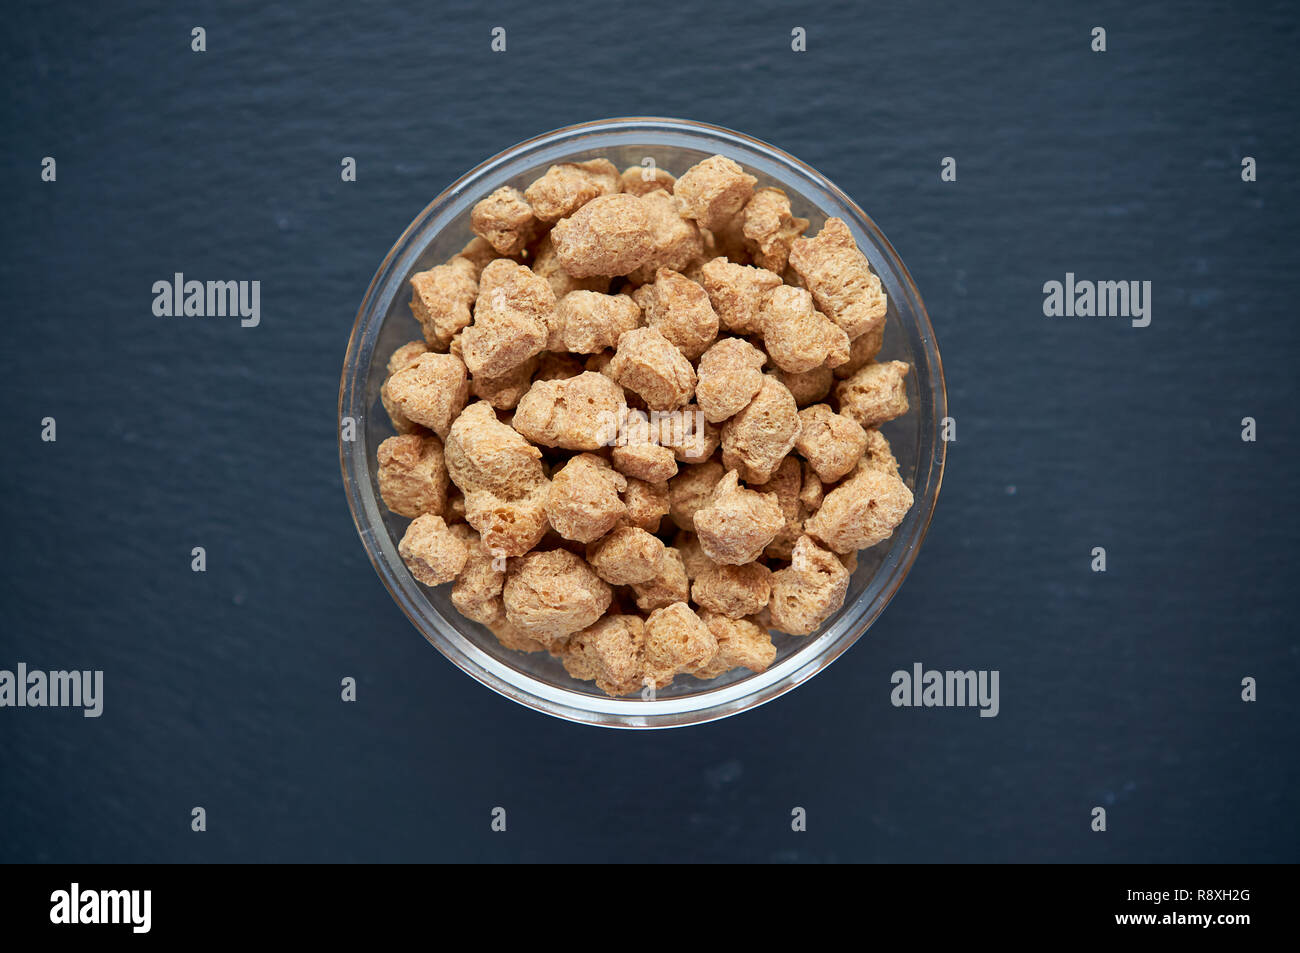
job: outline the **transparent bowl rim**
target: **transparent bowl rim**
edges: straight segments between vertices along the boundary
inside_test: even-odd
[[[466,172],[429,203],[391,247],[366,289],[349,339],[339,391],[339,452],[344,485],[353,520],[370,560],[389,593],[419,632],[459,668],[494,691],[531,709],[579,723],[622,728],[668,728],[708,722],[765,704],[820,672],[859,639],[886,608],[913,565],[929,527],[941,488],[947,448],[939,430],[947,412],[946,382],[934,332],[919,291],[897,252],[875,222],[848,196],[812,167],[773,145],[722,126],[668,117],[619,117],[566,126],[520,142]],[[918,390],[925,414],[919,425],[913,508],[897,531],[890,552],[858,600],[840,613],[840,625],[832,623],[789,657],[765,671],[715,689],[673,698],[607,698],[566,689],[510,666],[482,650],[437,612],[400,562],[386,530],[372,483],[364,433],[366,419],[365,386],[375,340],[386,316],[374,306],[383,289],[392,285],[396,263],[411,258],[413,238],[453,200],[498,170],[551,147],[572,141],[576,153],[585,137],[632,134],[650,135],[649,147],[657,135],[689,140],[694,147],[725,153],[725,146],[757,152],[805,177],[837,202],[851,225],[867,233],[886,260],[871,262],[879,274],[886,267],[896,285],[889,289],[904,324],[903,302],[916,326],[908,328],[926,361],[916,369]],[[345,439],[342,423],[349,416],[356,422],[353,439]]]

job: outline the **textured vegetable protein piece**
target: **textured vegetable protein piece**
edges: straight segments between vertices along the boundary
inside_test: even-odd
[[[467,258],[456,256],[443,264],[412,276],[409,282],[412,290],[410,307],[421,327],[426,341],[430,348],[440,351],[446,351],[453,335],[471,322],[471,308],[478,293],[478,276],[481,269]]]
[[[528,553],[511,562],[503,589],[503,599],[507,620],[550,649],[560,640],[597,622],[611,603],[612,590],[582,558],[564,549]]]
[[[673,545],[680,554],[688,579],[692,581],[704,573],[718,566],[704,552],[695,533],[683,530],[679,530],[674,537]]]
[[[558,260],[549,230],[531,246],[531,270],[548,281],[558,302],[571,292],[580,290],[592,292],[604,293],[609,290],[610,278],[606,276],[596,276],[581,278],[576,278],[568,274]]]
[[[645,623],[645,681],[657,689],[667,688],[677,674],[689,674],[700,670],[709,664],[717,654],[717,639],[709,629],[683,600],[651,612]]]
[[[764,484],[752,484],[751,489],[774,495],[781,509],[785,522],[773,540],[764,550],[764,555],[772,559],[789,560],[795,542],[803,532],[803,521],[815,507],[808,507],[800,494],[805,484],[804,469],[794,456],[787,456]]]
[[[623,191],[634,195],[643,196],[658,190],[672,194],[676,178],[666,171],[653,166],[635,165],[624,169],[620,176]]]
[[[809,220],[793,216],[789,199],[783,190],[775,188],[759,188],[755,192],[742,211],[742,231],[746,242],[750,247],[756,265],[781,275],[787,267],[790,248],[809,226]]]
[[[720,462],[710,460],[703,463],[685,466],[677,476],[668,481],[671,520],[682,530],[694,532],[694,517],[699,508],[705,505],[726,472]]]
[[[717,641],[717,653],[711,662],[691,674],[700,679],[714,678],[736,668],[744,668],[754,673],[762,673],[775,661],[776,649],[766,628],[749,619],[734,619],[718,613],[702,609],[697,613]]]
[[[654,281],[657,270],[662,267],[679,272],[700,261],[704,253],[704,243],[701,231],[695,222],[682,216],[680,201],[665,191],[653,191],[643,196],[642,203],[649,218],[652,252],[645,262],[631,272],[628,277],[633,283],[644,284]]]
[[[506,259],[498,259],[483,269],[473,322],[461,332],[464,362],[471,375],[503,376],[546,347],[556,306],[554,294],[548,282],[526,267]]]
[[[597,687],[608,695],[616,697],[636,693],[643,686],[645,630],[644,621],[637,615],[611,614],[569,637],[562,660],[565,669],[575,678],[595,682]]]
[[[836,482],[850,472],[862,458],[868,443],[867,432],[851,418],[837,414],[826,404],[817,404],[800,411],[801,432],[796,441],[796,448],[812,466],[820,480],[827,483]]]
[[[616,167],[606,159],[598,158],[586,162],[552,165],[545,174],[530,184],[524,191],[524,196],[536,218],[544,223],[552,223],[571,214],[598,196],[616,193],[621,190],[621,181]]]
[[[407,367],[429,350],[425,341],[421,340],[409,342],[395,350],[387,365],[388,376],[381,386],[380,395],[382,403],[396,432],[400,434],[422,432],[425,428],[409,420],[398,408],[389,391],[389,380],[394,373]]]
[[[556,322],[559,327],[560,340],[565,350],[581,354],[593,354],[616,346],[621,334],[642,325],[641,309],[633,297],[625,294],[612,295],[583,290],[568,292],[557,304]]]
[[[425,514],[442,514],[447,502],[448,475],[445,467],[442,444],[436,437],[410,434],[386,438],[377,449],[378,470],[377,481],[382,500],[389,510],[404,517],[415,518]]]
[[[860,464],[851,476],[827,494],[820,508],[805,523],[806,532],[837,553],[848,553],[875,545],[889,538],[912,505],[912,493],[899,477],[869,465]]]
[[[834,554],[819,547],[807,536],[801,536],[794,546],[791,565],[773,574],[771,581],[771,593],[768,610],[774,628],[792,635],[809,635],[843,605],[850,577],[848,571]]]
[[[692,600],[703,610],[710,610],[734,619],[739,619],[757,612],[767,605],[770,594],[770,582],[771,570],[761,563],[756,561],[738,565],[716,565],[705,570],[693,579],[691,590]]]
[[[558,260],[565,271],[574,278],[625,275],[646,262],[654,252],[653,233],[649,214],[641,198],[623,193],[597,197],[557,223],[550,233]]]
[[[684,214],[698,222],[700,226],[712,230],[720,228],[740,212],[752,195],[757,179],[747,173],[733,160],[720,155],[715,155],[704,160],[689,169],[676,180],[673,193],[681,202]]]
[[[765,298],[783,283],[780,276],[764,269],[737,264],[724,257],[718,257],[704,264],[700,270],[700,282],[705,289],[719,318],[721,329],[732,333],[746,335],[761,333],[760,314]]]
[[[620,336],[616,352],[608,367],[609,375],[622,386],[640,396],[652,410],[666,411],[679,408],[691,399],[696,383],[696,374],[690,362],[657,328],[643,327],[626,332]]]
[[[587,560],[600,577],[612,585],[626,585],[649,582],[659,575],[666,549],[662,541],[645,530],[629,525],[623,525],[614,529],[596,542],[587,547]]]
[[[760,350],[741,338],[724,337],[708,348],[700,358],[697,370],[696,401],[709,423],[720,423],[743,409],[762,388],[764,377],[761,370],[767,358]]]
[[[464,567],[467,557],[465,543],[450,530],[441,515],[425,514],[415,518],[408,527],[398,547],[399,554],[415,578],[426,585],[434,586],[453,581]]]
[[[522,556],[538,544],[548,527],[546,508],[549,483],[540,461],[541,453],[509,426],[501,422],[490,405],[481,401],[466,408],[451,427],[443,450],[449,477],[465,496],[465,520],[481,534],[485,548],[505,556]]]
[[[539,224],[523,193],[517,189],[506,186],[498,189],[474,206],[471,213],[471,222],[474,233],[486,240],[499,255],[512,256],[523,252],[538,230]]]
[[[864,366],[874,361],[882,347],[885,328],[883,321],[876,329],[863,334],[851,341],[849,360],[833,369],[834,378],[843,379],[851,376]]]
[[[740,487],[736,470],[730,470],[715,487],[707,502],[694,513],[694,526],[704,553],[715,562],[728,565],[739,565],[756,560],[785,524],[784,515],[775,496]]]
[[[541,445],[579,451],[593,451],[611,444],[620,409],[625,406],[623,391],[619,385],[602,374],[585,371],[572,378],[535,382],[519,402],[513,420],[513,428],[533,442]]]
[[[719,320],[703,287],[675,271],[662,267],[656,271],[653,283],[637,288],[632,297],[641,308],[647,325],[660,331],[662,335],[679,348],[688,360],[695,362],[718,337]]]
[[[796,375],[778,368],[772,370],[772,376],[789,390],[799,409],[823,401],[830,393],[835,381],[834,373],[829,367],[821,366]]]
[[[670,509],[668,484],[664,482],[650,482],[629,476],[623,498],[627,511],[626,518],[629,524],[653,533],[659,532],[663,517],[668,515]]]
[[[909,405],[906,390],[905,378],[910,366],[902,361],[889,361],[882,363],[869,363],[850,377],[836,385],[835,392],[841,414],[852,419],[865,428],[889,421],[907,412]]]
[[[819,310],[833,321],[853,339],[877,329],[884,324],[887,308],[887,300],[878,277],[871,271],[868,261],[858,248],[846,223],[839,218],[828,218],[818,235],[813,238],[799,238],[792,245],[789,258],[790,266],[798,276],[802,285],[811,292]]]
[[[552,528],[564,538],[583,543],[593,542],[608,533],[626,514],[626,507],[619,495],[627,488],[626,478],[615,470],[601,457],[587,452],[573,457],[552,476],[546,504],[546,514]]]
[[[850,353],[850,342],[845,332],[816,310],[811,294],[807,290],[783,285],[775,290],[765,299],[759,318],[765,348],[770,358],[780,369],[792,373],[804,373],[821,366],[833,368],[848,361]]]
[[[765,375],[763,385],[750,403],[723,425],[721,444],[723,465],[738,470],[745,482],[758,483],[766,482],[772,473],[794,446],[800,430],[798,408],[791,393],[771,375]]]
[[[387,382],[388,396],[397,410],[412,422],[428,428],[444,438],[448,435],[449,429],[466,404],[469,390],[465,364],[452,354],[426,353],[392,375]]]
[[[651,612],[678,602],[686,602],[689,597],[689,583],[681,554],[674,547],[666,547],[658,574],[652,579],[644,583],[634,583],[631,587],[635,595],[635,603],[641,612]]]

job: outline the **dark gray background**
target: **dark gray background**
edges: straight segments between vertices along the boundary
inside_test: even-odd
[[[198,4],[32,4],[5,12],[1,278],[8,330],[3,372],[4,528],[0,665],[105,670],[105,715],[94,721],[68,710],[0,709],[0,859],[11,861],[570,859],[1258,861],[1297,859],[1296,421],[1297,21],[1284,4],[1095,4],[1072,13],[1053,4],[712,5],[402,4]],[[797,154],[856,198],[894,242],[926,299],[942,350],[958,432],[929,538],[905,587],[866,637],[818,678],[760,710],[696,729],[634,734],[574,726],[525,710],[481,687],[437,654],[399,613],[369,565],[347,511],[337,462],[335,406],[344,348],[361,294],[390,243],[437,192],[481,159],[552,127],[625,113],[675,115],[729,125]],[[1001,670],[1001,714],[891,708],[889,673],[912,664]],[[151,284],[172,274],[262,281],[262,323],[153,317]],[[1042,283],[1070,271],[1082,278],[1152,280],[1153,323],[1042,317]],[[509,809],[508,833],[488,831],[494,805]],[[1108,807],[1109,831],[1089,831],[1092,806]],[[1241,156],[1258,158],[1259,182],[1241,182]],[[508,53],[489,52],[494,25],[508,28]],[[208,573],[189,571],[193,545],[207,547]],[[1244,675],[1260,679],[1256,704],[1239,700]],[[358,182],[339,181],[343,155],[358,158]],[[190,832],[191,806],[207,808],[209,831]],[[338,700],[344,675],[360,683],[355,705]],[[39,441],[42,417],[58,419],[58,443]],[[791,27],[807,28],[808,52],[790,52]],[[791,807],[808,809],[808,832],[790,831]],[[1089,51],[1094,25],[1108,29],[1108,52]],[[192,26],[207,28],[207,53],[190,52]],[[1239,439],[1245,415],[1259,420],[1258,443]],[[58,159],[57,183],[39,180],[44,155]],[[938,178],[945,155],[958,158],[958,182]],[[1106,574],[1088,568],[1096,545],[1108,550]]]

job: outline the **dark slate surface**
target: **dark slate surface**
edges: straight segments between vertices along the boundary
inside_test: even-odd
[[[329,4],[306,16],[281,5],[197,3],[112,12],[101,4],[37,4],[8,14],[0,48],[5,77],[0,276],[9,326],[2,388],[4,566],[0,666],[103,668],[107,701],[98,721],[60,710],[0,709],[0,861],[575,859],[1259,861],[1297,859],[1296,418],[1297,21],[1284,4],[1100,4],[1085,16],[1043,5],[819,3],[793,14],[772,4],[659,4],[649,21],[539,4]],[[536,715],[481,688],[431,649],[395,608],[365,559],[341,491],[334,416],[340,366],[355,308],[382,254],[433,194],[485,157],[548,128],[618,114],[680,115],[735,127],[796,153],[857,198],[893,240],[925,295],[941,343],[958,431],[931,536],[907,584],[869,635],[817,679],[758,711],[701,728],[660,733],[603,732]],[[152,317],[150,285],[174,272],[262,281],[262,326]],[[889,673],[912,664],[1001,670],[1001,715],[890,707]],[[1065,274],[1154,282],[1153,324],[1043,318],[1041,285]],[[358,157],[359,182],[339,182],[340,156]],[[191,546],[207,546],[208,573],[189,572]],[[508,27],[508,53],[488,51],[492,26]],[[338,701],[342,676],[358,678],[360,701]],[[1259,182],[1240,181],[1241,156],[1258,157]],[[1108,832],[1088,830],[1093,805],[1109,808]],[[958,157],[958,182],[939,182],[942,156]],[[509,808],[509,831],[488,831],[494,805]],[[1259,702],[1239,700],[1241,678],[1259,678]],[[794,25],[808,29],[808,53],[789,52]],[[1108,29],[1108,52],[1089,51],[1092,26]],[[38,440],[42,417],[57,418],[57,444]],[[808,832],[790,832],[791,807],[808,809]],[[194,804],[208,809],[208,832],[189,831]],[[207,28],[208,52],[189,51],[193,25]],[[1258,443],[1238,438],[1245,415],[1259,420]],[[1089,571],[1095,545],[1107,547],[1109,572]],[[58,159],[57,183],[39,181],[44,155]]]

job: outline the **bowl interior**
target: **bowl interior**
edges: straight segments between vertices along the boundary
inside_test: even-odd
[[[547,136],[524,144],[472,172],[431,205],[394,247],[367,294],[349,352],[341,410],[359,421],[357,441],[344,449],[345,475],[349,475],[358,525],[381,575],[414,622],[439,648],[486,683],[518,700],[570,717],[603,723],[676,723],[716,716],[748,706],[749,682],[762,681],[753,694],[784,681],[792,684],[820,668],[866,629],[902,579],[928,522],[942,462],[942,444],[934,439],[944,391],[927,317],[902,264],[871,222],[813,171],[753,140],[726,141],[709,127],[675,130],[634,128]],[[379,397],[389,355],[400,345],[420,337],[420,328],[409,310],[409,276],[447,260],[472,239],[468,211],[479,198],[504,184],[523,188],[555,162],[607,157],[621,168],[647,162],[677,175],[701,159],[720,152],[735,159],[765,186],[781,187],[789,195],[795,214],[810,219],[808,234],[815,234],[828,216],[845,218],[887,290],[890,303],[881,358],[908,361],[909,413],[883,426],[904,477],[918,499],[892,539],[861,553],[843,609],[812,637],[775,634],[776,660],[766,673],[733,672],[706,682],[683,675],[652,698],[609,699],[592,684],[570,678],[558,660],[544,653],[524,654],[503,648],[487,630],[460,615],[451,604],[448,585],[432,589],[414,582],[395,551],[409,521],[387,511],[379,500],[373,461],[379,444],[394,433]]]

